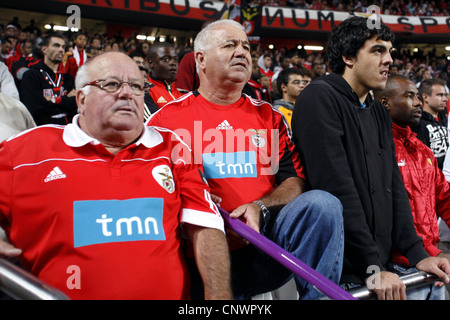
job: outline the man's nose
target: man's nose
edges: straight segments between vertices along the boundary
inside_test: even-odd
[[[414,104],[414,106],[418,107],[422,107],[422,103],[420,99],[416,96],[415,97],[413,102]]]
[[[235,55],[238,56],[245,56],[248,51],[245,49],[242,43],[240,43],[236,46]]]
[[[130,99],[133,95],[133,93],[130,86],[127,82],[123,82],[121,87],[119,89],[119,98],[123,98]]]
[[[387,52],[385,56],[385,64],[389,64],[389,65],[393,64],[393,60],[390,52]]]

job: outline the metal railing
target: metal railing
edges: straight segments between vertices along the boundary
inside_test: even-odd
[[[303,279],[313,285],[320,291],[327,296],[321,300],[333,299],[338,300],[365,300],[376,299],[376,293],[364,286],[359,287],[346,291],[320,274],[286,251],[271,241],[249,227],[244,223],[238,219],[232,219],[226,211],[219,207],[221,213],[224,220],[228,227],[267,254],[276,260],[284,266]],[[419,271],[408,275],[400,277],[406,286],[407,290],[416,287],[422,286],[433,283],[439,278],[436,275],[430,274],[423,271]]]
[[[406,290],[423,286],[433,283],[439,279],[436,275],[428,273],[424,271],[418,271],[409,275],[401,276],[400,278],[406,286]],[[375,292],[367,288],[367,286],[363,286],[348,290],[348,292],[358,299],[363,300],[375,300],[376,296]]]
[[[262,235],[257,234],[256,238],[250,237],[248,231],[245,227],[243,233],[247,236],[247,240],[262,248],[270,255],[286,267],[317,287],[330,298],[341,300],[371,300],[376,299],[376,294],[365,286],[355,288],[345,291],[329,281],[313,270],[309,268],[300,261],[293,257],[280,248],[276,247],[274,243],[261,242]],[[34,276],[18,266],[5,259],[0,258],[0,291],[17,300],[69,300],[69,298],[62,292],[48,285],[38,278]],[[423,271],[419,271],[408,275],[400,277],[406,286],[407,290],[433,283],[439,279],[436,275],[430,274]],[[236,225],[234,221],[239,221],[237,219],[233,221],[233,230],[242,232]],[[222,212],[228,222],[231,220],[225,211]]]
[[[44,283],[44,282],[17,266],[7,260],[0,258],[0,290],[12,298],[18,300],[70,300],[67,296],[58,290]]]

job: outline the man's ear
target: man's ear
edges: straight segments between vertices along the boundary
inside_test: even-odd
[[[150,68],[150,71],[153,67],[153,59],[149,57],[147,60]]]
[[[83,113],[85,109],[85,100],[87,96],[83,90],[81,89],[76,91],[76,103],[78,107],[78,113]]]
[[[46,52],[48,47],[46,46],[42,46],[41,49],[42,52],[45,57]]]
[[[344,62],[347,66],[347,67],[352,68],[356,59],[355,57],[349,56],[342,56],[342,58]]]
[[[390,111],[390,107],[388,98],[387,97],[383,97],[382,99],[381,97],[381,103],[385,106],[388,111]]]
[[[197,51],[195,54],[195,60],[200,70],[204,68],[205,58],[205,52],[203,51]]]

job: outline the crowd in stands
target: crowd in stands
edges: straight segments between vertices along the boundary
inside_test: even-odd
[[[330,72],[328,65],[326,54],[321,51],[307,52],[303,49],[282,47],[269,50],[259,45],[252,45],[252,51],[253,63],[255,68],[252,78],[244,90],[252,96],[272,103],[276,100],[281,99],[282,94],[278,90],[276,83],[276,78],[279,72],[288,67],[310,70],[311,74],[306,76],[309,80]],[[141,64],[141,71],[148,76],[149,68],[147,57],[148,51],[152,43],[148,41],[139,41],[134,36],[126,38],[120,35],[111,36],[97,33],[93,34],[83,33],[83,37],[71,32],[64,33],[66,52],[59,71],[63,71],[75,76],[77,67],[75,61],[76,59],[78,64],[84,60],[95,56],[102,52],[119,51],[128,54]],[[48,31],[35,27],[33,19],[26,27],[22,27],[15,17],[5,28],[0,27],[0,58],[6,65],[13,76],[18,89],[20,92],[20,84],[23,73],[28,68],[24,68],[24,61],[29,64],[31,55],[34,59],[42,59],[42,53],[40,49],[42,40]],[[445,55],[438,56],[433,49],[426,52],[419,50],[415,52],[400,49],[393,51],[394,62],[391,68],[391,74],[399,73],[405,75],[417,84],[428,78],[439,78],[448,83],[449,63]],[[185,54],[193,52],[193,46],[173,43],[180,65]],[[196,88],[178,88],[185,92]],[[298,6],[305,1],[297,1]],[[438,2],[435,6],[443,7]],[[166,41],[171,42],[170,36]]]

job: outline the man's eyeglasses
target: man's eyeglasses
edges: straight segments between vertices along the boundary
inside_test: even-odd
[[[95,86],[109,93],[114,93],[120,90],[125,83],[129,86],[131,90],[134,95],[138,96],[143,94],[145,89],[150,85],[147,83],[142,84],[138,82],[127,82],[112,78],[107,79],[101,79],[92,81],[84,85],[83,88],[87,86]]]

